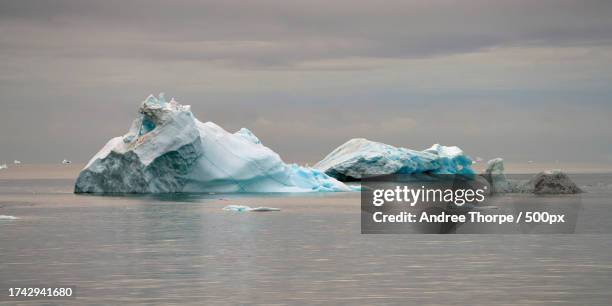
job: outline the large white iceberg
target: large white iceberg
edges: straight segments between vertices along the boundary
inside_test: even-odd
[[[140,115],[133,123],[127,134],[111,139],[89,162],[81,172],[75,184],[75,193],[164,193],[187,192],[300,192],[351,191],[349,187],[319,170],[300,166],[295,164],[285,164],[277,154],[263,145],[255,135],[245,128],[235,133],[231,133],[212,122],[203,123],[196,119],[190,110],[190,106],[177,103],[174,99],[167,103],[162,95],[158,97],[150,96],[140,106]]]
[[[337,148],[313,167],[325,173],[342,181],[350,181],[368,177],[391,174],[410,174],[421,173],[444,174],[474,174],[470,167],[472,161],[460,148],[453,146],[444,146],[437,144],[428,149],[421,151],[417,151],[376,142],[361,138],[354,138]]]

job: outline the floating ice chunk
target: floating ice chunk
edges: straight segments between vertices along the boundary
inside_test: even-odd
[[[504,173],[504,162],[502,158],[495,158],[488,161],[486,170],[485,171],[485,177],[491,185],[493,193],[508,193],[512,192],[517,189],[508,181]]]
[[[249,206],[239,205],[228,205],[223,208],[223,210],[228,211],[242,212],[249,211],[251,208]]]
[[[18,160],[14,160],[13,163],[16,164],[21,164],[22,162]]]
[[[560,170],[547,170],[549,171],[540,172],[529,181],[528,184],[533,189],[533,193],[538,194],[575,194],[584,192],[564,173]]]
[[[0,164],[0,170],[7,169],[8,168],[7,164]]]
[[[279,208],[265,207],[258,207],[252,208],[248,206],[240,205],[229,205],[225,207],[222,209],[226,211],[243,212],[263,212],[280,211],[280,209]]]
[[[62,160],[62,164],[69,164],[73,163],[69,160],[66,159]]]
[[[140,106],[140,114],[124,136],[111,139],[89,162],[78,177],[75,186],[75,193],[164,193],[187,192],[307,192],[352,191],[349,187],[319,170],[285,163],[275,152],[263,145],[253,133],[246,129],[242,129],[236,133],[230,133],[212,122],[203,123],[196,119],[188,106],[180,105],[174,100],[168,103],[158,103],[164,97],[156,98],[150,95]]]
[[[485,179],[492,185],[492,193],[524,193],[547,194],[575,194],[584,192],[561,170],[550,170],[541,172],[537,174],[529,180],[513,180],[507,179],[504,173],[503,158],[496,158],[488,161],[488,166],[484,174]]]
[[[357,180],[362,178],[390,174],[410,174],[427,172],[441,174],[473,173],[470,167],[472,161],[463,152],[460,148],[442,146],[437,144],[424,151],[417,151],[393,146],[360,138],[350,140],[334,150],[322,160],[315,164],[314,168],[318,169],[331,176],[343,181]]]
[[[19,219],[18,217],[7,215],[0,215],[0,220],[15,220]]]

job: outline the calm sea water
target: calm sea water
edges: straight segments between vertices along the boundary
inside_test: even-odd
[[[304,195],[199,195],[110,197],[73,195],[71,179],[0,179],[0,215],[16,216],[17,220],[0,220],[0,288],[29,285],[49,286],[72,285],[77,287],[77,299],[47,302],[51,304],[88,305],[116,305],[132,303],[170,305],[264,304],[285,305],[306,304],[387,305],[610,305],[612,301],[612,234],[538,235],[360,235],[360,209],[358,193]],[[589,192],[580,197],[584,207],[579,226],[606,227],[611,214],[612,174],[572,177]],[[255,213],[235,213],[223,211],[223,207],[230,204],[279,207],[281,212]],[[0,304],[36,304],[41,302],[8,301],[0,297]]]

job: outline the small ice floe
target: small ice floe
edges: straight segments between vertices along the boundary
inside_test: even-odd
[[[225,207],[222,209],[226,211],[243,212],[263,212],[280,211],[280,209],[278,208],[264,207],[258,207],[252,208],[248,206],[242,205],[229,205]]]
[[[528,163],[531,164],[535,162],[533,160],[529,160]]]
[[[64,159],[62,162],[62,164],[71,164],[72,162],[70,160]]]
[[[15,220],[19,219],[18,217],[7,215],[0,215],[0,220]]]
[[[14,160],[13,163],[17,165],[17,164],[21,164],[22,162],[18,160]]]
[[[0,164],[0,170],[6,169],[9,167],[5,164]]]

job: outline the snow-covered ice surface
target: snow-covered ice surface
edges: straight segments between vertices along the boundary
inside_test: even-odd
[[[139,118],[135,119],[126,135],[113,138],[92,158],[78,176],[75,186],[75,193],[164,193],[187,192],[308,192],[351,191],[351,188],[318,170],[284,163],[277,153],[266,147],[252,132],[245,128],[235,133],[231,133],[212,122],[203,123],[196,119],[190,110],[190,106],[179,104],[173,99],[168,103],[161,94],[159,98],[150,95],[141,105]]]
[[[472,161],[460,148],[453,146],[444,146],[437,144],[428,149],[421,151],[417,151],[376,142],[361,138],[354,138],[337,148],[313,167],[340,180],[347,181],[367,177],[390,174],[410,174],[419,173],[448,174],[470,174],[474,173],[470,167]]]

